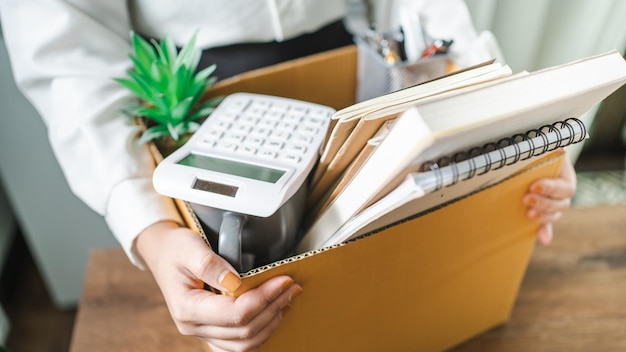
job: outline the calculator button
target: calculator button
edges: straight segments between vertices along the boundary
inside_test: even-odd
[[[304,122],[308,125],[314,126],[317,127],[321,126],[324,124],[325,120],[324,118],[312,117],[310,117],[304,120]]]
[[[264,140],[263,138],[253,136],[249,136],[243,141],[244,145],[252,146],[257,147],[261,146],[263,144]]]
[[[263,150],[258,153],[258,156],[268,159],[273,159],[277,157],[277,152],[268,150]]]
[[[212,126],[215,128],[219,130],[224,131],[231,127],[231,123],[227,121],[218,121]]]
[[[270,133],[270,137],[274,138],[272,139],[284,140],[284,141],[288,140],[291,134],[290,133],[286,131],[275,130]]]
[[[280,157],[281,160],[286,162],[293,163],[299,163],[302,159],[300,156],[291,154],[287,154]]]
[[[259,121],[258,126],[268,128],[274,128],[277,124],[277,122],[278,121],[262,119],[264,120]]]
[[[250,108],[251,109],[257,109],[266,110],[269,108],[270,104],[268,101],[260,100],[255,100],[251,103]]]
[[[328,118],[329,114],[328,112],[324,110],[314,109],[309,112],[309,116],[317,118],[321,118],[324,119]]]
[[[249,155],[253,155],[257,152],[257,148],[255,148],[251,146],[244,146],[240,148],[239,149],[238,151],[242,154]]]
[[[274,150],[278,150],[283,148],[284,144],[282,141],[276,140],[268,140],[264,145],[265,148]]]
[[[249,116],[253,117],[258,118],[264,115],[266,111],[265,109],[255,108],[250,108],[245,110],[244,116]]]
[[[230,109],[241,111],[250,103],[249,99],[234,99],[236,100],[231,100],[231,102],[228,106],[229,110]]]
[[[256,127],[249,133],[252,135],[256,136],[267,137],[271,132],[271,130],[267,128],[262,128]]]
[[[296,124],[287,122],[282,122],[275,127],[278,129],[284,131],[293,131],[297,126]]]
[[[236,143],[242,142],[244,140],[245,136],[244,134],[236,133],[229,133],[224,136],[223,140],[227,142],[231,142]]]
[[[291,108],[289,112],[292,114],[301,116],[306,114],[307,112],[307,108],[302,106],[295,106]]]
[[[198,148],[204,148],[208,149],[212,148],[215,144],[216,143],[215,140],[209,139],[201,139],[197,144]]]
[[[220,142],[216,144],[216,149],[223,151],[234,151],[237,149],[237,145],[235,143],[220,141]]]
[[[277,111],[271,110],[266,113],[265,118],[269,120],[278,122],[283,117],[284,113],[280,111]]]
[[[293,144],[295,145],[291,145],[286,148],[286,152],[293,154],[300,155],[305,154],[307,150],[307,147],[304,145]]]
[[[298,129],[298,132],[304,135],[311,135],[311,136],[316,134],[318,130],[317,128],[310,126],[300,126],[302,127]]]
[[[289,105],[284,103],[276,102],[277,103],[273,103],[269,110],[274,111],[285,112],[288,110],[289,106]]]
[[[227,121],[232,122],[236,120],[239,114],[239,111],[226,111],[226,112],[219,116],[219,118],[225,121]]]
[[[250,132],[253,128],[254,125],[245,124],[241,123],[243,124],[237,124],[233,126],[232,130],[239,133],[246,134],[250,133]]]
[[[239,123],[244,124],[255,125],[259,121],[258,117],[257,117],[250,115],[244,115],[239,118]]]
[[[291,141],[297,143],[309,144],[312,143],[313,139],[314,138],[310,135],[300,134],[296,134],[292,139]]]
[[[205,133],[203,133],[203,137],[207,138],[208,139],[212,139],[216,140],[221,138],[223,136],[224,132],[219,130],[213,129],[209,131],[208,131]]]
[[[291,113],[286,114],[284,118],[283,117],[283,121],[290,123],[297,124],[301,122],[302,120],[302,115],[294,114],[290,112]]]

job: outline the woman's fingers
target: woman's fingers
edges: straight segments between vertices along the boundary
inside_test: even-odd
[[[571,199],[574,195],[576,191],[576,177],[574,168],[567,157],[558,176],[553,178],[544,178],[537,180],[530,185],[528,193],[523,196],[523,203],[528,207],[527,216],[541,224],[537,232],[537,237],[542,244],[548,244],[552,242],[553,234],[552,223],[558,220],[566,210],[570,208],[571,204]]]

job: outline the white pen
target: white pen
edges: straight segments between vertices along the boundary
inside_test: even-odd
[[[404,48],[408,63],[409,62],[414,62],[418,61],[422,53],[426,48],[419,15],[414,7],[402,6],[399,10],[399,16],[400,26],[403,32],[404,38]]]

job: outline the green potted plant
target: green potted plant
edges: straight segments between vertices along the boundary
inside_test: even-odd
[[[209,116],[221,100],[221,97],[205,100],[201,99],[205,90],[216,82],[216,78],[211,76],[217,66],[213,65],[197,72],[201,51],[195,48],[196,34],[179,51],[171,38],[166,35],[159,43],[155,40],[149,41],[131,31],[132,52],[128,55],[134,65],[127,71],[128,77],[114,79],[135,94],[139,100],[138,104],[129,107],[129,113],[134,117],[138,117],[145,128],[141,133],[140,143],[153,142],[164,157],[181,146],[198,128],[204,119]]]

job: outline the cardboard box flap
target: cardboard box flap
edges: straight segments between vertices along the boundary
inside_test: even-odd
[[[498,184],[458,200],[422,216],[402,222],[373,235],[320,251],[310,252],[246,273],[239,294],[277,275],[289,275],[304,288],[303,294],[294,302],[284,320],[264,346],[266,351],[286,351],[297,345],[299,351],[320,351],[332,346],[351,351],[435,351],[449,348],[507,320],[509,316],[535,242],[536,223],[527,218],[526,209],[520,200],[531,182],[540,177],[555,176],[560,170],[563,154],[555,153],[546,161]]]
[[[356,46],[353,45],[293,60],[241,74],[218,82],[207,91],[206,97],[222,96],[237,92],[245,92],[266,94],[302,100],[329,106],[338,109],[354,104],[356,97]]]

